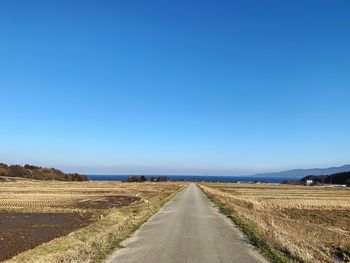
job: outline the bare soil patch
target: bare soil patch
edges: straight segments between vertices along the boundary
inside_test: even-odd
[[[138,203],[141,199],[139,197],[129,196],[106,196],[99,198],[85,201],[81,201],[75,204],[76,209],[77,208],[92,209],[107,209],[120,207],[127,206],[129,205]]]
[[[5,260],[18,263],[38,263],[87,262],[98,262],[134,230],[136,226],[148,218],[161,207],[164,201],[183,187],[184,183],[145,183],[97,182],[70,182],[48,181],[35,181],[27,179],[26,180],[6,181],[0,181],[0,261]]]
[[[0,212],[0,240],[1,244],[0,249],[0,261],[8,259],[24,251],[35,247],[42,243],[44,243],[58,237],[63,236],[75,230],[88,225],[94,220],[93,214],[85,213],[81,214],[77,213],[66,213],[62,214],[54,213],[22,213]]]

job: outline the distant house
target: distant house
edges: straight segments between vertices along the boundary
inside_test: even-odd
[[[309,185],[308,186],[313,184],[313,180],[306,180],[305,183],[305,185]]]

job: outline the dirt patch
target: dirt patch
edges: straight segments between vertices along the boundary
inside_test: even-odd
[[[16,213],[0,212],[0,261],[8,259],[24,251],[35,247],[41,244],[49,241],[53,239],[67,234],[79,228],[86,226],[95,220],[91,214],[86,213],[82,214],[76,213],[59,214],[49,213],[42,214],[36,213]]]
[[[85,200],[79,202],[74,205],[76,208],[93,209],[106,209],[115,208],[119,207],[126,206],[139,202],[142,200],[138,197],[130,196],[105,196],[99,198],[88,200],[83,201]]]

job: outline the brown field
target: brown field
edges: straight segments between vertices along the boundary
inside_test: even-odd
[[[0,248],[0,261],[19,262],[99,262],[104,258],[115,248],[143,222],[160,209],[163,203],[184,187],[184,183],[131,183],[109,182],[65,182],[18,180],[14,182],[0,182],[0,240],[2,244]]]
[[[263,184],[204,183],[200,183],[201,187],[210,198],[221,207],[224,212],[231,217],[254,242],[258,246],[265,250],[265,255],[275,262],[289,262],[293,261],[310,262],[350,262],[350,190],[337,187],[315,187]]]

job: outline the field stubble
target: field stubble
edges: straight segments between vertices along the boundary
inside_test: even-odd
[[[207,195],[225,211],[254,241],[272,261],[279,262],[299,261],[306,262],[350,262],[350,190],[333,187],[310,187],[281,185],[255,184],[201,183],[201,187]]]
[[[62,263],[67,262],[99,262],[103,259],[137,228],[143,222],[160,209],[162,205],[184,187],[184,183],[131,183],[109,182],[66,182],[19,180],[15,182],[0,182],[0,236],[1,242],[7,245],[0,248],[0,260],[8,259],[8,262]]]

